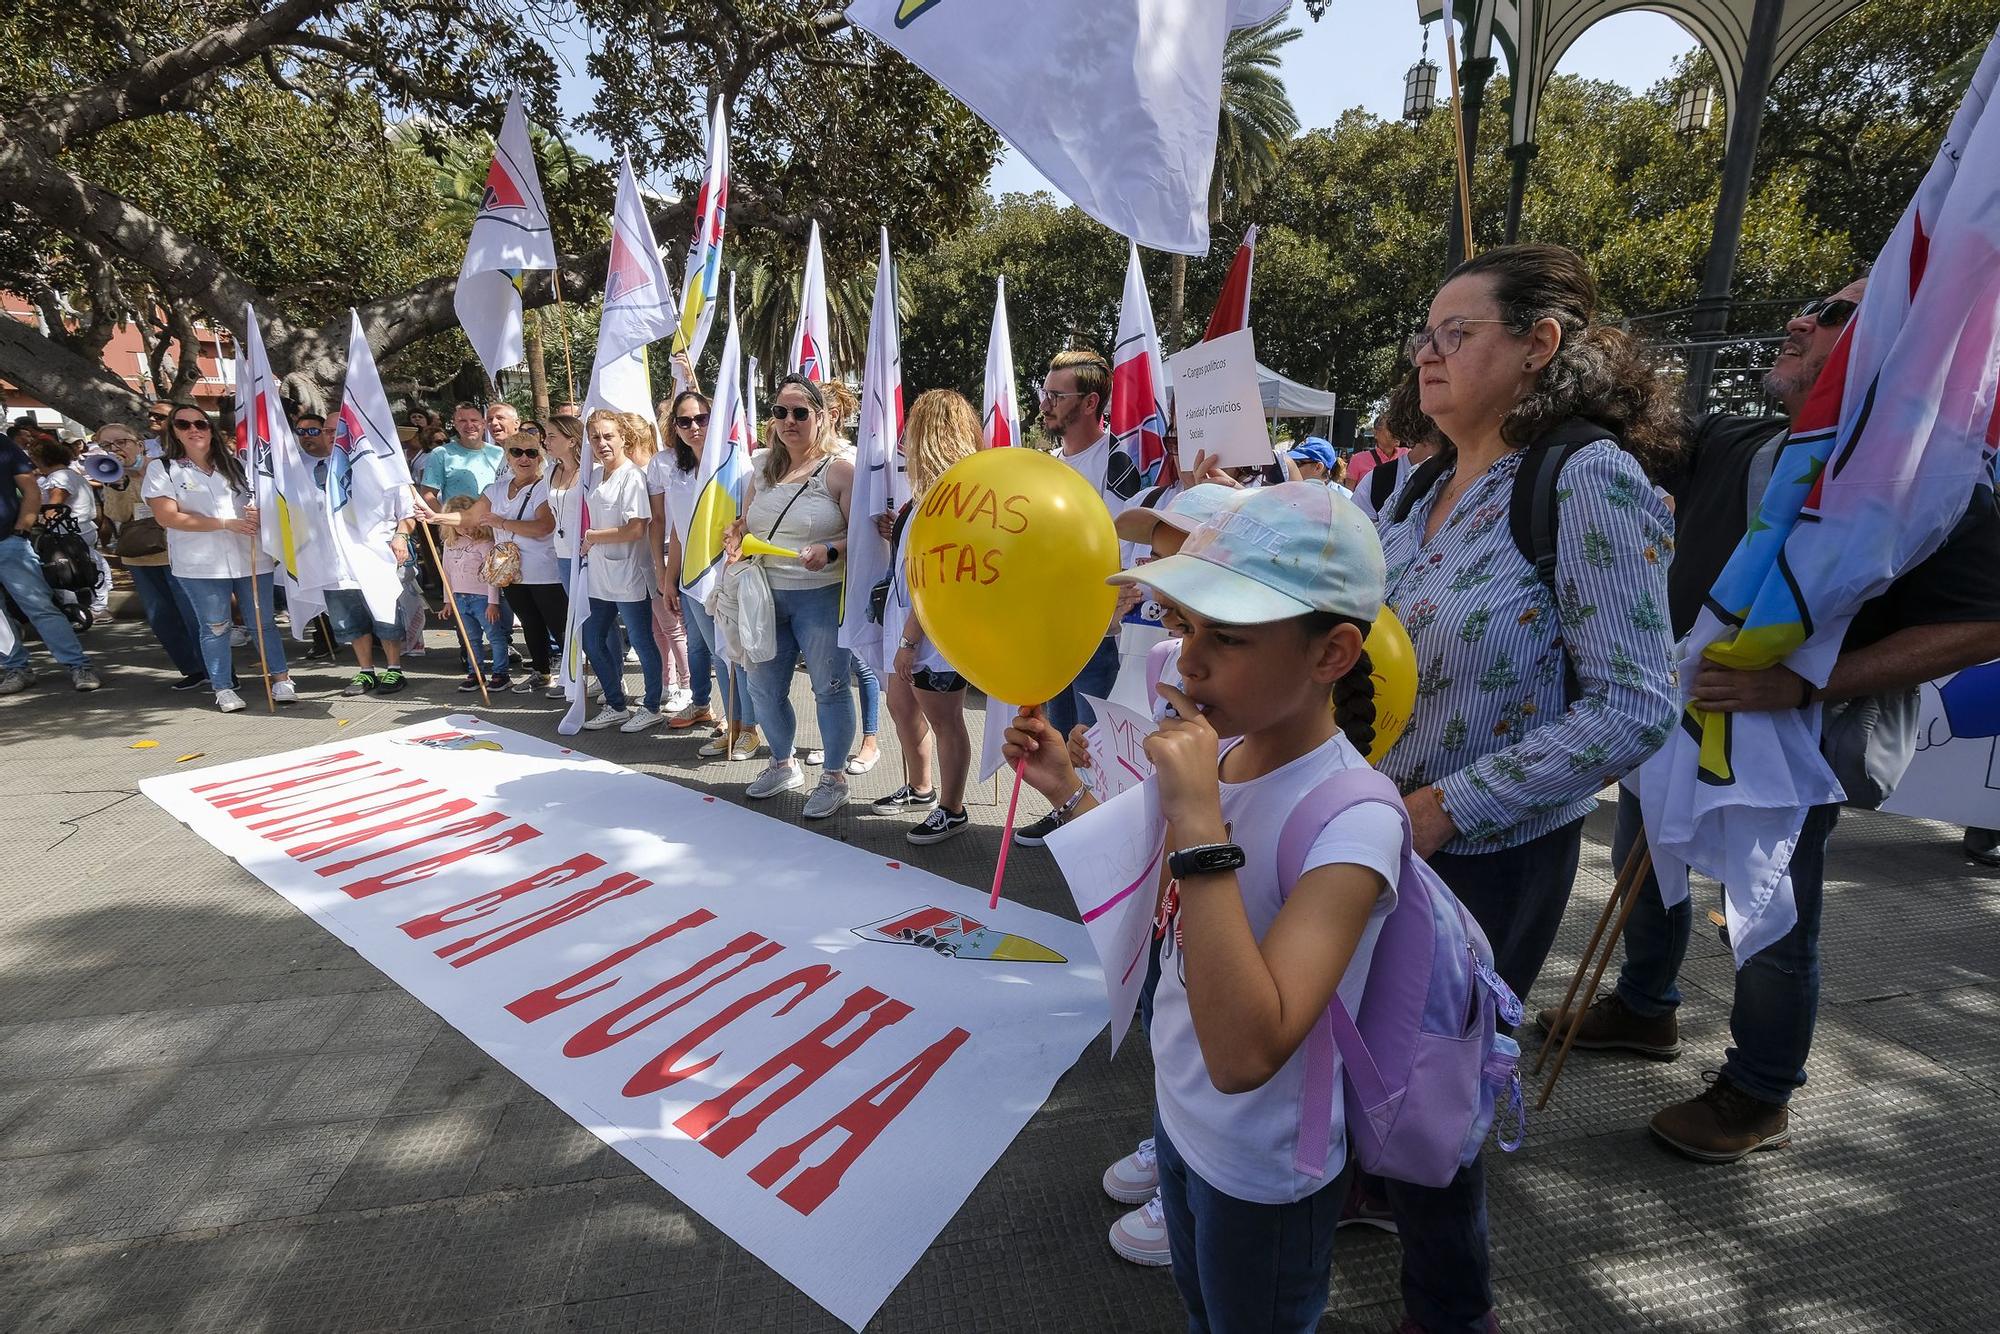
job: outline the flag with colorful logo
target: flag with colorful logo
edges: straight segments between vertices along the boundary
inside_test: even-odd
[[[710,410],[710,426],[698,470],[696,500],[683,552],[680,585],[683,595],[706,604],[724,565],[724,537],[740,514],[751,472],[750,455],[755,437],[754,402],[745,395],[742,385],[742,359],[732,300],[732,315],[724,343]]]
[[[876,584],[889,572],[894,550],[876,527],[877,516],[896,513],[911,497],[901,446],[904,406],[895,275],[885,226],[881,230],[877,277],[872,303],[857,436],[853,492],[850,499],[843,614],[839,642],[861,656],[879,675],[887,671],[892,654],[887,651],[891,627],[869,620],[869,602]]]
[[[1718,578],[1683,648],[1683,690],[1705,661],[1750,671],[1782,664],[1817,686],[1827,682],[1855,611],[1942,545],[1980,489],[1990,487],[2000,369],[2000,113],[1991,106],[2000,65],[2000,37],[1985,54],[1932,166],[1875,264],[1867,291],[1796,418],[1750,528]],[[1689,868],[1723,882],[1730,940],[1739,965],[1790,931],[1798,918],[1788,868],[1809,808],[1843,799],[1842,787],[1820,753],[1821,708],[1711,714],[1690,704],[1662,747],[1635,776],[1662,893],[1670,904],[1686,897]]]
[[[716,301],[720,294],[722,256],[729,178],[727,133],[723,103],[719,99],[715,106],[703,182],[697,197],[694,230],[680,302],[680,319],[672,347],[673,354],[685,353],[690,364],[698,362],[714,319]],[[680,389],[679,370],[676,366],[676,389]]]
[[[458,319],[489,377],[496,380],[502,369],[520,364],[526,357],[520,284],[527,269],[553,269],[558,262],[550,221],[518,92],[511,95],[492,159],[453,300]]]
[[[312,534],[303,507],[311,503],[316,490],[310,463],[300,447],[285,410],[281,386],[273,373],[254,307],[246,302],[244,352],[250,388],[239,397],[249,406],[244,424],[247,446],[244,462],[259,514],[257,546],[262,558],[276,563],[275,575],[285,589],[294,637],[306,639],[309,622],[324,609],[320,591],[338,579],[331,552],[309,540]]]
[[[325,487],[329,526],[342,567],[362,593],[374,621],[394,625],[402,587],[400,573],[388,543],[400,521],[412,513],[412,481],[386,394],[358,313],[352,311],[347,373],[335,429],[335,449],[327,462],[333,470]]]
[[[1161,350],[1136,244],[1129,247],[1128,263],[1115,346],[1112,355],[1112,382],[1109,425],[1114,447],[1130,457],[1147,486],[1158,484],[1166,462],[1166,387]]]
[[[1005,277],[998,278],[995,310],[990,330],[984,377],[982,417],[985,440],[988,447],[1012,447],[1022,443],[1018,398],[1005,301]]]
[[[816,383],[825,383],[833,378],[830,354],[830,328],[825,277],[819,225],[815,219],[811,226],[806,266],[802,284],[799,317],[790,347],[789,370]]]

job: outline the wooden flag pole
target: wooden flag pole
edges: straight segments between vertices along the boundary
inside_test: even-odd
[[[570,330],[560,280],[560,258],[557,267],[551,270],[554,295],[562,330],[566,383],[568,391],[567,404],[577,404],[572,355]]]
[[[258,592],[258,576],[255,568],[258,557],[257,538],[246,537],[250,558],[251,573],[250,582],[252,609],[252,634],[256,643],[269,712],[275,714],[275,696],[268,661],[268,657],[262,638],[263,623],[261,609],[261,599]]]
[[[1476,254],[1472,230],[1472,213],[1468,145],[1465,138],[1465,122],[1461,100],[1457,36],[1448,2],[1443,18],[1446,29],[1446,52],[1456,150],[1456,166],[1461,222],[1465,258],[1470,259]]]
[[[460,639],[483,701],[489,709],[492,704],[485,674],[459,608],[431,525],[420,520],[418,525],[423,531],[434,562],[438,570],[447,606],[457,627]]]
[[[1557,1030],[1548,1033],[1534,1071],[1539,1073],[1547,1056],[1549,1043],[1560,1039],[1555,1063],[1545,1078],[1535,1109],[1544,1110],[1563,1071],[1586,1012],[1595,995],[1640,896],[1641,886],[1652,868],[1652,854],[1643,833],[1628,854],[1589,946],[1575,973],[1558,1016]],[[1591,971],[1587,985],[1583,984],[1585,970]],[[1602,951],[1597,948],[1602,937]]]

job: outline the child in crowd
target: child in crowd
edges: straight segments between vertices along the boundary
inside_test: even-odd
[[[1177,554],[1112,577],[1114,583],[1142,585],[1165,604],[1180,645],[1158,692],[1170,710],[1146,744],[1165,824],[1159,979],[1150,1029],[1155,1066],[1157,1173],[1172,1266],[1193,1329],[1314,1330],[1326,1305],[1333,1240],[1351,1173],[1338,1085],[1321,1125],[1304,1124],[1305,1038],[1337,990],[1350,1009],[1358,1007],[1382,923],[1396,902],[1405,818],[1382,804],[1361,804],[1336,817],[1314,840],[1295,885],[1279,884],[1277,842],[1287,814],[1330,775],[1361,765],[1373,738],[1374,703],[1363,639],[1382,606],[1385,570],[1380,544],[1360,511],[1322,485],[1276,484],[1247,492],[1193,532]],[[1007,732],[1006,758],[1061,811],[1079,814],[1092,808],[1061,737],[1037,710],[1021,715]]]
[[[487,661],[486,681],[489,691],[509,688],[508,652],[511,624],[498,589],[486,581],[484,565],[494,546],[492,530],[485,525],[459,526],[449,530],[443,555],[444,568],[476,662]],[[470,509],[476,497],[458,496],[445,503],[444,513],[456,513]],[[460,691],[478,690],[479,681],[470,672],[459,684]],[[449,608],[439,613],[442,620],[452,620]]]

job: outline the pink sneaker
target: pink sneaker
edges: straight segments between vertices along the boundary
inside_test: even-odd
[[[1165,1267],[1171,1264],[1171,1255],[1161,1200],[1156,1192],[1143,1205],[1120,1218],[1109,1230],[1109,1241],[1112,1248],[1120,1257],[1134,1264],[1149,1267]]]
[[[1149,1137],[1139,1143],[1135,1151],[1112,1164],[1104,1173],[1102,1183],[1106,1194],[1115,1201],[1130,1205],[1142,1204],[1154,1197],[1158,1190],[1158,1173],[1155,1155],[1155,1140]]]

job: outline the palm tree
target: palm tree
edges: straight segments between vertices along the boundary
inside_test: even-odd
[[[784,372],[799,314],[804,256],[802,249],[792,262],[796,267],[779,266],[755,256],[741,256],[732,262],[739,302],[739,334],[745,355],[756,357],[766,383]],[[840,376],[858,379],[862,372],[874,289],[875,265],[869,261],[863,268],[829,279],[827,293],[833,363]],[[907,317],[910,308],[902,284],[899,265],[897,300],[900,314]]]
[[[1279,28],[1280,18],[1269,23],[1230,33],[1225,48],[1215,170],[1211,182],[1209,208],[1211,223],[1221,220],[1225,191],[1242,207],[1276,174],[1282,146],[1300,129],[1300,121],[1278,74],[1282,48],[1302,36],[1299,28]],[[1169,312],[1162,331],[1176,348],[1181,344],[1183,333],[1187,256],[1176,254],[1172,260]]]

